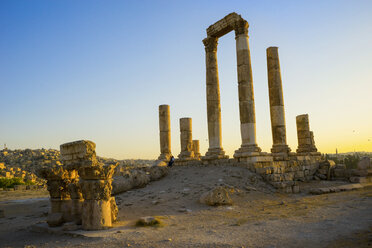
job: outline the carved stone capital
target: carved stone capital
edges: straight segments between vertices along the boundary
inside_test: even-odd
[[[248,29],[249,25],[247,21],[243,19],[239,19],[241,20],[236,21],[233,26],[234,26],[235,34],[237,36],[243,34],[248,35]]]
[[[219,38],[213,37],[208,37],[203,40],[204,47],[205,45],[205,50],[207,53],[210,52],[215,52],[217,51],[218,39]]]

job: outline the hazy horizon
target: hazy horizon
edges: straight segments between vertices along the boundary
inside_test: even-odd
[[[6,143],[9,149],[42,148],[60,149],[58,145],[76,140],[87,139],[96,143],[98,156],[119,159],[156,159],[160,153],[158,119],[158,104],[169,104],[171,113],[172,152],[176,157],[180,151],[179,117],[193,117],[193,139],[199,139],[202,155],[208,148],[208,141],[205,84],[205,53],[202,41],[206,36],[206,28],[231,12],[236,12],[249,22],[249,38],[251,54],[255,100],[258,145],[266,152],[270,152],[272,141],[267,80],[266,47],[278,45],[282,77],[288,144],[293,151],[297,149],[296,116],[307,112],[318,150],[323,153],[341,153],[361,150],[372,153],[372,72],[372,1],[238,1],[113,1],[6,1],[0,1],[0,73],[2,109],[0,144]],[[234,34],[232,32],[219,39],[218,56],[222,117],[222,146],[230,157],[241,146],[235,44]]]

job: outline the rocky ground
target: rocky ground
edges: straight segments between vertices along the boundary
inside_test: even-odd
[[[45,221],[49,205],[46,190],[35,191],[30,196],[28,192],[6,191],[0,193],[0,209],[4,210],[5,217],[0,219],[0,247],[300,247],[372,247],[372,187],[366,187],[359,190],[319,195],[308,195],[309,190],[319,187],[335,186],[348,183],[340,181],[320,181],[301,184],[302,193],[288,195],[276,193],[274,189],[263,181],[260,177],[244,168],[225,166],[204,166],[200,167],[173,167],[165,178],[152,182],[143,188],[131,190],[116,196],[119,209],[119,221],[111,230],[96,232],[77,232],[69,235],[32,232],[29,227],[36,223]],[[201,195],[217,186],[223,186],[229,189],[234,205],[214,207],[202,204],[198,201]],[[135,222],[142,216],[157,216],[164,224],[160,227],[136,227]]]

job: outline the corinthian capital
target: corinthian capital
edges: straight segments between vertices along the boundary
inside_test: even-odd
[[[236,21],[233,26],[235,31],[235,35],[237,36],[243,34],[248,35],[248,29],[249,25],[247,21],[243,19],[239,19],[241,20]]]
[[[218,38],[214,37],[208,37],[204,39],[203,42],[205,46],[205,51],[208,52],[216,52],[217,50]]]

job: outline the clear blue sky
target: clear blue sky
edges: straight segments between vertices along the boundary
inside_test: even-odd
[[[208,149],[205,86],[205,54],[202,39],[206,37],[206,28],[229,13],[235,11],[248,21],[256,105],[257,135],[258,145],[268,152],[272,145],[267,82],[266,47],[278,45],[282,72],[288,143],[294,151],[297,146],[295,115],[306,113],[310,114],[310,122],[318,148],[322,152],[334,152],[336,146],[340,152],[359,150],[372,151],[372,1],[177,1],[23,1],[1,0],[0,5],[0,93],[2,110],[0,122],[0,143],[6,143],[9,148],[59,148],[59,144],[80,139],[89,139],[97,143],[97,154],[117,158],[156,158],[159,153],[158,120],[158,105],[166,103],[171,105],[172,148],[174,156],[179,154],[179,117],[193,117],[193,139],[200,139],[202,154]],[[222,113],[223,146],[230,156],[241,145],[240,141],[235,43],[234,34],[230,33],[219,40],[218,52]]]

